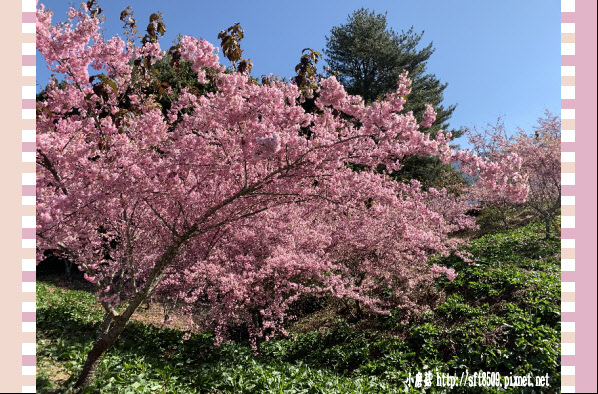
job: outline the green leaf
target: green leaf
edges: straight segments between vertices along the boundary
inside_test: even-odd
[[[113,90],[115,95],[119,94],[118,93],[118,87],[116,83],[114,81],[110,80],[106,80],[105,83],[109,85]]]

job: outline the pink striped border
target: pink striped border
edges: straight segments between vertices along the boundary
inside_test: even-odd
[[[571,144],[575,139],[575,24],[574,20],[575,12],[575,0],[561,0],[561,117],[562,127],[561,180],[562,186],[561,215],[561,276],[562,280],[561,289],[561,393],[575,393],[575,361],[573,357],[575,353],[575,322],[572,314],[575,310],[575,281],[570,281],[567,273],[575,272],[575,241],[574,237],[575,221],[575,197],[573,191],[569,186],[575,186],[575,153]]]
[[[584,349],[576,348],[576,311],[576,284],[579,275],[584,275],[580,268],[576,269],[576,217],[575,156],[577,148],[575,133],[576,109],[576,67],[580,63],[576,54],[576,20],[580,12],[576,13],[576,0],[561,0],[561,92],[562,144],[562,176],[563,186],[562,209],[562,258],[561,262],[562,288],[562,330],[561,365],[562,376],[561,387],[562,392],[576,392],[576,366],[581,357],[575,357]],[[22,0],[22,77],[34,77],[27,79],[22,88],[22,161],[25,169],[22,173],[22,248],[22,330],[26,338],[22,343],[22,368],[23,382],[31,382],[24,376],[35,375],[35,301],[30,301],[35,294],[35,110],[35,0]],[[22,385],[22,393],[35,392],[35,386]],[[593,259],[587,262],[596,265],[595,253]],[[578,8],[583,5],[578,0]]]
[[[597,273],[596,218],[596,157],[597,135],[595,109],[597,104],[596,93],[597,75],[596,48],[596,24],[597,3],[593,1],[561,0],[561,85],[562,151],[561,155],[562,203],[562,259],[561,263],[562,303],[561,325],[562,329],[561,350],[562,392],[597,392],[596,373],[597,363],[596,354],[596,279]]]
[[[21,103],[22,135],[21,197],[22,203],[22,228],[21,232],[22,244],[22,272],[21,276],[22,298],[21,324],[23,335],[23,341],[21,345],[21,366],[23,378],[21,393],[36,393],[36,388],[28,377],[36,374],[36,345],[35,341],[36,323],[35,283],[36,277],[35,249],[36,243],[35,229],[36,225],[35,214],[35,182],[36,178],[35,159],[35,131],[36,107],[35,103],[36,89],[35,83],[36,69],[35,27],[36,17],[35,13],[36,7],[36,0],[22,0],[22,33],[21,73],[23,80]]]
[[[595,119],[596,97],[596,1],[561,0],[561,108],[562,130],[561,175],[562,185],[561,274],[562,292],[561,307],[561,389],[562,393],[587,392],[596,392],[596,189],[596,123]],[[576,221],[576,212],[584,213]]]

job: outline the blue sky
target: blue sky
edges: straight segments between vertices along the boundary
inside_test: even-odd
[[[132,5],[140,32],[146,27],[150,13],[162,11],[167,31],[161,42],[167,50],[178,33],[204,38],[217,46],[217,33],[239,21],[246,33],[242,45],[245,57],[253,59],[252,75],[257,77],[273,73],[282,77],[292,77],[303,49],[308,47],[323,52],[331,27],[346,23],[349,14],[363,6],[380,13],[387,12],[387,24],[398,32],[413,26],[416,32],[424,31],[422,46],[432,42],[436,50],[428,62],[428,71],[449,84],[444,93],[445,104],[459,104],[450,121],[451,128],[484,126],[502,116],[508,129],[514,131],[519,126],[529,131],[545,108],[556,114],[560,114],[560,0],[514,0],[496,1],[478,0],[440,1],[368,0],[321,1],[305,0],[300,2],[274,1],[212,1],[98,0],[106,18],[106,36],[123,35],[119,15],[126,5]],[[55,12],[54,20],[64,20],[70,2],[63,0],[39,1]],[[37,55],[37,85],[45,86],[49,77],[43,58]],[[455,142],[467,148],[466,139],[462,138]],[[320,62],[317,68],[321,71],[326,62]],[[222,64],[229,65],[228,61],[221,56]]]

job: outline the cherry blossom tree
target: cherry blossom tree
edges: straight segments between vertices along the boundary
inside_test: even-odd
[[[533,209],[540,219],[544,221],[546,238],[550,236],[552,224],[557,214],[561,204],[561,166],[560,162],[561,142],[561,122],[559,117],[546,110],[544,116],[540,117],[533,129],[533,135],[520,128],[516,134],[509,137],[504,124],[499,119],[497,123],[481,132],[475,131],[470,133],[469,139],[477,153],[493,160],[506,160],[510,157],[517,156],[521,161],[521,173],[525,176],[529,189],[529,193],[525,205]],[[478,195],[478,199],[500,209],[505,219],[505,212],[508,208],[513,207],[513,202],[503,193],[488,193],[487,189]]]
[[[267,339],[282,328],[288,305],[301,294],[317,292],[354,300],[382,314],[388,306],[377,294],[383,285],[393,289],[398,306],[412,307],[411,291],[419,283],[442,274],[452,278],[457,274],[447,268],[426,265],[429,255],[452,253],[460,244],[447,236],[453,231],[475,225],[463,213],[467,204],[442,190],[421,191],[419,183],[400,184],[374,170],[382,163],[390,171],[400,169],[402,158],[413,155],[434,155],[446,163],[460,161],[465,172],[477,176],[476,188],[491,189],[519,202],[525,200],[527,187],[516,173],[520,160],[513,156],[495,163],[464,151],[452,151],[447,144],[451,136],[440,132],[434,141],[423,133],[412,114],[400,115],[411,85],[405,73],[398,82],[397,89],[383,100],[366,106],[360,97],[349,95],[334,77],[319,80],[314,110],[306,111],[300,104],[306,97],[296,85],[273,80],[260,84],[248,76],[249,66],[225,73],[213,46],[204,40],[186,36],[167,52],[172,56],[190,62],[200,84],[215,85],[214,92],[202,94],[183,87],[166,112],[158,103],[161,94],[168,94],[171,88],[157,81],[151,65],[166,55],[158,39],[165,29],[160,14],[152,14],[146,35],[139,46],[134,39],[104,38],[100,33],[100,11],[93,0],[77,9],[69,9],[68,22],[52,25],[52,14],[42,4],[37,11],[37,47],[54,73],[64,76],[63,87],[52,79],[37,112],[37,217],[38,261],[46,249],[57,249],[78,263],[88,281],[95,284],[105,317],[75,386],[80,389],[90,379],[103,353],[118,339],[135,310],[149,297],[158,293],[191,306],[204,299],[213,305],[207,322],[213,325],[218,340],[224,338],[225,328],[234,321],[248,321],[254,340]],[[131,14],[126,9],[120,17],[132,27]],[[434,116],[432,107],[428,112],[425,127]],[[353,171],[347,163],[359,164],[361,171]]]
[[[453,270],[436,266],[430,267],[425,263],[431,254],[449,254],[463,244],[462,240],[447,237],[451,232],[475,226],[474,219],[463,214],[466,202],[443,191],[421,192],[417,182],[408,185],[393,183],[392,194],[382,195],[373,191],[371,184],[353,172],[343,175],[351,182],[339,190],[346,190],[349,185],[358,186],[362,195],[355,204],[343,204],[338,197],[331,203],[310,200],[275,209],[219,231],[208,261],[198,261],[196,256],[189,256],[189,262],[184,257],[170,267],[167,277],[157,288],[156,294],[173,302],[183,301],[191,313],[198,302],[208,302],[211,306],[207,322],[213,326],[219,341],[226,337],[226,327],[236,323],[247,324],[254,347],[276,332],[285,333],[283,325],[289,308],[302,294],[330,294],[347,302],[353,301],[358,314],[365,307],[374,312],[385,313],[389,308],[402,309],[408,314],[426,307],[419,302],[416,292],[430,285],[431,280],[444,273],[451,281],[456,275]]]
[[[472,145],[475,153],[491,160],[501,160],[509,155],[506,149],[509,138],[502,119],[499,117],[495,125],[488,123],[486,128],[480,132],[475,126],[473,130],[466,130],[470,144]],[[498,215],[504,227],[508,227],[508,212],[518,205],[504,193],[496,193],[490,189],[485,189],[481,188],[472,193],[472,199],[478,203],[478,207],[491,207],[493,211]]]
[[[538,215],[545,223],[546,238],[551,234],[551,225],[558,214],[561,204],[561,122],[558,116],[546,111],[544,117],[540,117],[534,129],[533,137],[520,128],[511,150],[523,159],[522,169],[528,176],[530,192],[528,196],[526,204],[535,210]]]

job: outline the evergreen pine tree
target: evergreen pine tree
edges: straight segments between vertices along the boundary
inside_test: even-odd
[[[437,119],[427,131],[434,138],[439,130],[449,130],[448,121],[457,105],[442,106],[444,91],[448,83],[441,83],[435,75],[426,73],[426,63],[434,52],[433,43],[429,44],[422,49],[418,49],[423,33],[414,33],[413,27],[399,34],[387,25],[386,14],[379,14],[362,7],[349,16],[347,23],[332,28],[330,35],[326,37],[325,59],[331,72],[335,72],[339,81],[343,84],[349,94],[362,96],[367,103],[384,97],[387,92],[395,91],[401,72],[407,70],[412,81],[412,90],[404,109],[404,113],[412,111],[419,123],[424,119],[425,104],[432,104],[437,112]],[[393,176],[398,179],[417,179],[422,181],[425,187],[433,186],[437,187],[446,186],[446,176],[456,170],[443,165],[436,159],[419,157],[406,159],[404,168]],[[462,134],[461,130],[450,130],[454,139]]]
[[[398,79],[403,70],[407,70],[413,82],[411,94],[405,108],[405,112],[412,111],[418,120],[422,121],[426,103],[432,104],[438,113],[436,121],[430,130],[432,136],[440,129],[448,129],[447,122],[457,105],[441,106],[446,83],[441,83],[435,75],[426,73],[426,63],[434,52],[432,43],[421,49],[417,48],[423,36],[423,32],[419,34],[414,33],[413,27],[399,34],[387,26],[386,14],[378,14],[363,7],[349,16],[346,24],[332,28],[330,37],[326,36],[326,60],[331,70],[338,72],[337,78],[345,87],[350,94],[361,95],[367,103],[382,98],[387,93],[396,89]]]

